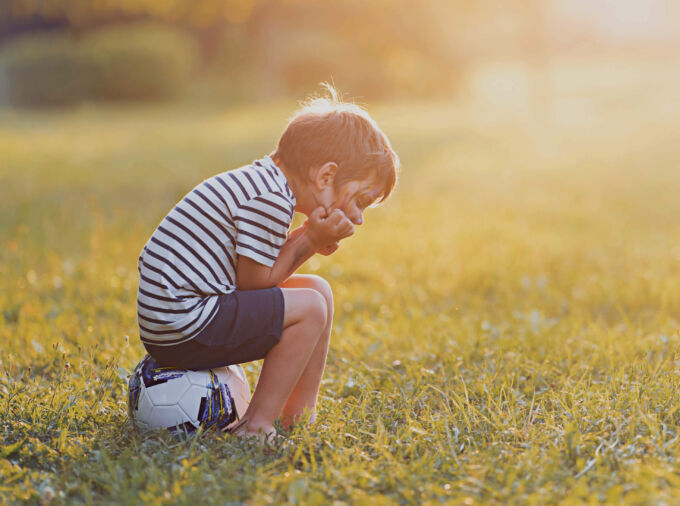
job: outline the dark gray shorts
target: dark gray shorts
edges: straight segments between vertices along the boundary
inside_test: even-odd
[[[284,297],[279,287],[257,290],[237,290],[229,294],[219,296],[219,308],[213,320],[194,338],[184,343],[170,346],[160,346],[144,343],[146,350],[161,366],[198,370],[207,369],[257,360],[264,358],[270,349],[280,341],[283,328],[284,312]]]

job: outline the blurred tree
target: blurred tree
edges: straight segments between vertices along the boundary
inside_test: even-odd
[[[178,97],[190,82],[193,64],[196,60],[195,40],[186,33],[157,22],[137,22],[97,29],[75,38],[62,31],[19,36],[0,47],[0,89],[3,101],[18,105],[72,105],[88,100],[154,100]]]
[[[165,1],[149,0],[4,0],[0,4],[0,25],[7,31],[13,26],[29,26],[33,23],[39,25],[43,22],[52,22],[65,23],[74,28],[85,28],[105,22],[141,18],[152,18],[194,27],[204,27],[213,25],[217,21],[226,21],[232,23],[241,23],[247,20],[258,0],[171,0]]]
[[[2,0],[0,12],[0,39],[25,31],[40,30],[48,26],[64,26],[77,35],[103,25],[142,19],[159,20],[189,30],[199,41],[204,68],[220,69],[233,78],[237,74],[250,74],[259,95],[276,95],[282,92],[306,93],[320,81],[332,79],[353,94],[365,97],[390,94],[425,95],[435,93],[451,93],[460,78],[462,61],[458,34],[462,32],[470,9],[466,3],[437,0],[421,0],[418,4],[405,0],[346,0],[342,2],[323,2],[312,0]]]

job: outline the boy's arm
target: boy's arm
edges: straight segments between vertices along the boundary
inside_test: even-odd
[[[278,256],[273,266],[269,267],[243,255],[238,257],[236,273],[236,285],[239,290],[248,290],[274,287],[286,280],[308,259],[316,253],[323,245],[335,242],[354,233],[354,226],[339,209],[334,211],[326,217],[324,208],[319,208],[311,214],[309,223],[293,231],[281,248]]]

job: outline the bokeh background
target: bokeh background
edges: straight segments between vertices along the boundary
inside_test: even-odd
[[[680,3],[674,0],[345,1],[279,0],[0,0],[0,502],[165,504],[208,503],[300,504],[555,503],[675,503],[680,485],[680,282]],[[387,134],[404,164],[397,190],[383,206],[367,210],[364,223],[331,257],[312,257],[301,270],[328,278],[335,295],[334,331],[320,398],[318,423],[289,435],[293,445],[267,454],[224,435],[208,434],[187,440],[135,431],[127,415],[127,375],[144,354],[136,329],[137,254],[168,210],[201,180],[269,154],[299,101],[322,90],[320,81],[333,82],[348,99],[365,105]],[[254,386],[260,364],[252,362],[245,369]]]
[[[415,5],[404,0],[326,2],[311,0],[177,0],[166,2],[145,0],[4,0],[0,6],[0,73],[4,103],[25,105],[76,104],[91,101],[132,99],[147,100],[193,96],[212,101],[253,101],[308,94],[321,81],[331,81],[357,99],[456,97],[469,88],[487,98],[520,106],[529,100],[541,115],[554,112],[550,105],[566,82],[556,65],[565,59],[600,57],[600,87],[612,86],[621,77],[630,85],[641,76],[621,76],[621,59],[633,67],[643,59],[673,61],[678,55],[680,6],[671,0],[632,1],[534,0],[452,2],[424,0]],[[514,65],[504,75],[490,75],[482,64],[500,61]],[[644,76],[649,74],[644,68],[636,67]]]

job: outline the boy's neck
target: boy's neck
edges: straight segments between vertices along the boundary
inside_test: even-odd
[[[289,186],[297,200],[297,189],[298,185],[293,176],[291,172],[280,159],[273,159],[274,162],[278,168],[279,168],[286,178]]]
[[[300,209],[301,201],[305,199],[302,190],[303,184],[297,180],[297,179],[289,169],[285,165],[280,159],[273,159],[274,162],[278,168],[279,168],[286,178],[289,186],[297,203],[296,210]]]

